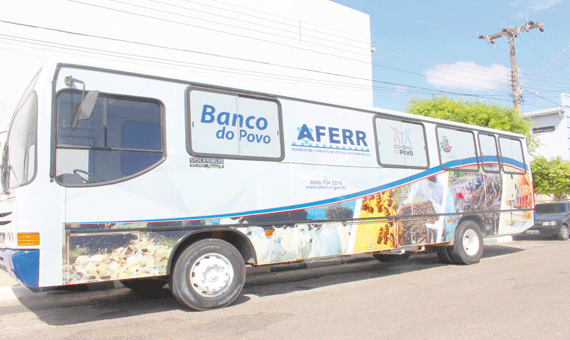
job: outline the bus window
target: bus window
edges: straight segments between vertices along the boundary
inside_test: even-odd
[[[499,172],[499,158],[496,140],[495,136],[481,133],[478,134],[481,160],[483,171],[488,172]]]
[[[206,156],[232,158],[244,158],[270,160],[282,160],[284,156],[281,128],[281,110],[279,102],[275,100],[227,93],[213,92],[193,88],[189,90],[187,150],[192,156]]]
[[[71,112],[80,102],[83,95],[79,92],[63,91],[58,94],[57,101],[57,119],[56,179],[63,185],[83,185],[98,184],[121,179],[149,169],[158,164],[163,158],[161,119],[161,105],[154,101],[121,97],[101,94],[90,118],[85,120],[80,120],[74,130],[70,123]]]
[[[429,167],[427,152],[424,126],[421,124],[377,117],[375,121],[376,134],[378,146],[378,158],[380,166],[390,167],[425,168]]]
[[[472,132],[443,127],[437,127],[437,133],[440,161],[442,168],[450,170],[473,171],[478,171],[478,165],[475,140],[474,136]]]
[[[518,174],[523,173],[527,170],[524,161],[523,151],[521,141],[519,140],[503,137],[499,137],[499,141],[501,156],[501,161],[504,173]]]

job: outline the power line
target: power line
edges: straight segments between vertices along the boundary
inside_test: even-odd
[[[85,55],[97,54],[106,56],[128,58],[129,61],[137,60],[135,61],[154,62],[164,67],[165,63],[178,67],[182,66],[191,67],[195,67],[201,71],[205,68],[221,71],[225,73],[230,72],[238,74],[255,74],[259,76],[269,76],[273,78],[278,78],[294,80],[311,81],[319,84],[319,81],[312,78],[295,77],[285,76],[281,74],[277,74],[255,71],[246,71],[224,67],[216,67],[209,65],[196,63],[184,62],[168,59],[152,57],[120,52],[82,47],[69,44],[52,43],[33,39],[16,37],[0,34],[0,37],[14,41],[26,41],[34,46],[34,50],[40,46],[48,48],[57,48],[69,51],[74,51],[82,53],[89,53]],[[436,93],[476,98],[491,99],[492,97],[448,91],[431,89],[423,87],[376,80],[372,80],[372,84],[380,84],[393,86],[396,88],[403,87],[417,91],[423,91],[420,93]],[[347,83],[325,81],[321,81],[320,85],[337,85],[344,88],[355,87],[355,83]],[[335,74],[330,75],[345,77],[370,81],[370,79],[351,77]],[[387,89],[374,85],[373,90],[378,90]],[[368,88],[364,85],[363,89]]]
[[[298,69],[304,71],[308,71],[316,73],[326,74],[337,77],[344,77],[345,79],[362,80],[374,83],[372,88],[376,91],[382,91],[388,89],[395,89],[399,87],[405,87],[410,92],[415,91],[418,93],[444,93],[452,95],[466,96],[471,96],[479,98],[494,98],[494,97],[469,94],[438,90],[422,87],[417,87],[403,84],[386,82],[374,81],[373,80],[332,73],[328,73],[309,69]],[[187,24],[178,21],[161,18],[157,18],[156,15],[151,15],[141,14],[110,8],[106,8],[109,10],[113,10],[121,12],[169,22],[182,25]],[[424,74],[400,69],[395,67],[375,64],[373,62],[372,66],[379,67],[395,71],[424,77]],[[300,47],[296,47],[301,50],[316,53],[327,55],[357,62],[363,62],[356,59],[323,52]],[[158,48],[163,48],[190,53],[201,53],[198,51],[186,50],[173,48],[165,46],[151,45],[146,45],[148,46]],[[273,42],[258,38],[241,35],[239,35],[245,38],[253,39],[265,42],[274,43],[283,46],[295,48],[294,46],[277,42]],[[256,26],[257,27],[269,27],[271,26],[246,21],[239,19],[233,19],[241,22],[245,22]],[[231,58],[233,59],[253,63],[260,63],[260,61],[258,60]],[[286,65],[281,65],[274,63],[266,63],[267,66],[280,67],[293,68]],[[282,22],[283,25],[289,25],[290,28],[295,28],[295,20],[284,17],[281,17],[293,21],[289,24]],[[335,82],[329,82],[330,85],[336,84],[338,86],[349,86],[354,84]],[[147,11],[156,11],[156,9],[143,6],[136,6]],[[347,41],[348,39],[335,34],[327,34],[327,36],[341,38]],[[292,33],[295,31],[291,29],[284,29],[283,33]],[[213,29],[195,25],[190,25],[202,29],[207,29],[212,31]],[[124,40],[124,42],[135,44],[141,44],[139,42]],[[270,34],[268,33],[250,29],[251,32],[256,32],[262,34]],[[213,30],[220,33],[230,34],[229,32],[221,30]],[[221,58],[226,58],[227,56],[211,54],[210,55]],[[182,63],[172,60],[173,65],[182,65]],[[272,36],[280,36],[284,39],[288,39],[289,37],[277,34]],[[91,38],[108,39],[108,37],[103,37],[93,36]],[[72,1],[74,2],[86,5],[92,5],[79,1]],[[172,15],[176,15],[176,13],[165,11],[163,12]],[[307,23],[305,25],[311,25],[311,27],[320,27],[320,26]],[[271,17],[273,21],[280,16],[276,15]],[[264,15],[269,13],[261,11],[255,11]],[[211,1],[228,4],[227,2],[213,0]],[[327,45],[320,45],[329,48],[335,48],[335,47]],[[238,27],[241,29],[248,29],[243,27],[234,25],[233,27]],[[220,7],[209,6],[212,8],[223,9]],[[356,46],[348,44],[343,44],[347,46],[357,47]],[[321,40],[334,42],[334,41],[326,39],[321,39]],[[303,30],[310,30],[310,29],[303,26]],[[472,79],[480,79],[479,77],[473,76]],[[460,82],[456,82],[457,84],[466,85],[466,84]],[[120,58],[131,58],[124,55]],[[197,3],[192,1],[187,0],[186,2],[193,3]],[[213,15],[220,15],[217,13],[210,13]],[[238,72],[238,70],[234,68],[233,72]],[[306,82],[311,78],[304,78]],[[133,58],[142,56],[133,55]],[[453,71],[447,73],[454,75]],[[153,1],[151,2],[162,3],[159,1]],[[192,18],[194,17],[185,16],[185,18]],[[388,85],[386,86],[379,86],[379,84]],[[120,1],[114,1],[117,3],[123,3]],[[236,4],[234,8],[240,8]],[[256,12],[252,9],[247,10],[249,11]],[[436,55],[431,52],[423,51],[432,54]],[[200,4],[204,6],[208,6],[210,5]],[[247,14],[243,13],[243,15],[250,15],[252,14]],[[319,34],[325,34],[327,33],[321,32]],[[200,67],[195,65],[191,67]],[[262,18],[261,16],[257,16],[255,17]],[[415,56],[422,57],[421,55],[417,55]],[[262,72],[257,74],[263,75]],[[319,30],[311,30],[315,32]],[[337,30],[334,32],[342,32]],[[402,52],[406,54],[410,52]],[[371,57],[375,59],[375,55]],[[191,64],[183,64],[187,66]],[[314,37],[319,38],[321,37],[311,36]],[[108,53],[112,53],[110,50]],[[132,6],[132,4],[127,5]]]
[[[420,23],[424,25],[430,26],[444,30],[449,31],[463,35],[470,36],[476,36],[475,34],[464,32],[446,27],[434,24],[420,20],[408,17],[398,14],[389,12],[376,7],[364,6],[362,7],[373,10],[382,13],[397,17],[408,20],[413,22]],[[344,0],[347,2],[351,2],[349,3],[357,4],[353,1],[349,0]]]
[[[182,52],[193,53],[230,59],[267,65],[288,68],[317,73],[322,73],[327,74],[327,72],[316,71],[316,70],[283,65],[269,62],[235,57],[231,57],[210,53],[178,48],[170,47],[147,43],[133,41],[122,39],[75,32],[27,24],[17,23],[4,20],[0,20],[0,22],[37,29],[41,29],[61,33],[86,37],[102,39],[124,43],[130,43],[150,47],[173,50]],[[411,71],[404,70],[389,66],[371,63],[372,66],[380,67],[386,69],[424,77],[424,74]],[[433,78],[460,85],[468,85],[457,81],[453,81],[436,77],[431,77]],[[341,58],[357,62],[363,62],[363,61],[346,57],[341,57]],[[321,53],[326,55],[330,55],[329,53],[307,50],[316,53]],[[351,77],[346,75],[335,74],[333,75],[351,78]],[[481,89],[485,89],[486,88],[475,86]],[[352,77],[354,79],[364,80],[362,79]],[[481,79],[476,77],[470,77],[476,79]],[[291,45],[282,44],[289,47]],[[329,73],[330,76],[334,74]],[[280,43],[274,42],[272,42],[278,44]]]
[[[252,40],[255,40],[275,45],[279,45],[302,50],[311,51],[307,49],[299,46],[281,43],[270,40],[238,33],[228,30],[223,30],[190,23],[177,21],[140,13],[133,13],[135,12],[85,2],[77,0],[67,0],[69,1],[84,5],[136,16],[191,27],[224,34],[231,35]],[[251,31],[259,34],[276,36],[293,41],[298,41],[298,38],[284,36],[280,36],[275,34],[257,30],[248,29],[241,26],[232,25],[225,23],[220,23],[226,26],[239,29]],[[370,55],[370,50],[368,49],[366,54],[362,54],[349,50],[343,50],[332,46],[311,42],[312,45],[334,49],[335,52],[342,51],[366,57]],[[180,16],[180,14],[150,8],[143,6],[126,3],[116,0],[112,0],[117,3],[122,3],[129,6],[136,7],[148,10],[157,11],[173,15]],[[329,56],[351,60],[350,58],[341,56],[335,53],[330,53],[318,51],[318,53]],[[185,18],[195,19],[204,21],[203,19],[194,17],[185,16]],[[362,60],[358,60],[357,61],[362,62]]]
[[[543,24],[536,22],[537,23],[530,21],[522,26],[514,27],[510,27],[501,31],[501,32],[485,36],[480,35],[479,39],[485,40],[488,43],[495,44],[494,40],[503,37],[507,38],[509,43],[510,51],[511,71],[513,99],[515,110],[521,112],[521,91],[519,85],[518,74],[514,42],[516,37],[521,33],[530,31],[530,30],[538,28],[542,31],[544,31]]]
[[[423,76],[423,74],[420,74],[409,71],[397,69],[397,68],[387,66],[383,65],[373,64],[371,65],[374,66],[391,69],[396,71]],[[126,4],[128,5],[155,11],[157,9],[154,9],[138,5]],[[155,16],[151,16],[150,17],[158,20],[165,20],[173,23],[184,24],[179,22],[158,18]],[[112,8],[101,6],[97,7],[102,7],[111,10],[115,10],[124,12],[124,11]],[[170,14],[179,15],[179,14],[161,10],[161,12]],[[90,5],[76,0],[70,0],[81,4]],[[352,60],[358,62],[363,62],[360,60],[358,60],[347,58],[344,59]],[[468,76],[468,78],[477,79],[482,79],[478,77]],[[128,13],[137,15],[141,15],[147,17],[149,17],[145,15],[129,12]],[[117,0],[111,0],[117,3],[124,3],[124,2]],[[317,51],[312,52],[318,53],[322,53],[327,55],[331,55],[330,54]],[[459,82],[454,82],[461,85],[469,85]],[[186,2],[195,3],[197,2],[186,0]],[[159,1],[153,0],[155,2],[165,4]],[[476,69],[479,74],[481,69]],[[286,45],[285,46],[294,47],[296,46]],[[199,28],[208,29],[203,27]],[[252,39],[261,40],[254,38]],[[213,7],[212,5],[208,7]],[[321,44],[320,44],[322,46],[326,46]],[[353,52],[352,50],[348,52]],[[339,55],[334,55],[337,57]],[[260,31],[254,31],[259,32]],[[283,44],[277,43],[283,45]],[[265,13],[267,12],[262,12]],[[189,16],[184,16],[187,17]],[[235,27],[237,26],[232,26]],[[251,38],[253,37],[248,37]],[[303,49],[306,50],[308,49]]]
[[[467,21],[480,25],[495,29],[499,29],[499,28],[483,23],[471,20],[471,19],[463,17],[435,8],[428,6],[424,4],[409,0],[403,0],[409,3],[429,9],[440,13],[460,19],[463,21]]]
[[[520,91],[521,94],[539,77],[557,60],[570,48],[570,46],[568,46],[564,51],[549,64],[536,78],[527,85],[524,89]]]
[[[524,22],[526,21],[519,19],[521,18],[516,18],[505,14],[494,10],[466,0],[460,0],[463,1],[463,2],[488,11],[493,12],[502,16],[507,17],[516,21],[520,22]]]
[[[301,30],[298,23],[294,26],[289,24],[283,24],[296,29],[294,30],[280,29],[272,25],[267,25],[245,20],[239,19],[234,16],[226,16],[219,13],[214,13],[172,4],[156,0],[149,0],[149,1],[163,5],[181,9],[189,10],[195,12],[213,15],[217,17],[260,27],[266,29],[280,31],[293,34],[291,36],[287,36],[256,30],[252,30],[242,26],[232,25],[222,21],[215,21],[214,23],[223,25],[234,28],[248,30],[258,33],[264,33],[291,40],[297,40]],[[364,55],[370,54],[370,45],[369,41],[356,45],[345,43],[340,43],[336,41],[318,36],[303,33],[304,37],[316,38],[323,41],[358,49],[366,52]],[[163,13],[171,15],[180,16],[188,19],[201,20],[205,20],[200,18],[173,12],[147,7],[137,4],[127,3],[117,0],[111,0],[113,2]],[[322,32],[318,32],[323,35],[329,35],[333,37],[348,40],[348,38],[344,38],[340,36],[328,34]],[[205,4],[202,5],[210,7],[219,10],[224,10],[226,9]],[[332,48],[332,46],[311,42],[311,44]],[[360,54],[352,50],[344,50],[342,51],[353,53]],[[257,19],[270,21],[268,19],[256,17]],[[311,31],[310,29],[304,28],[303,30]],[[269,22],[275,24],[274,20]],[[350,42],[355,42],[351,38]],[[195,3],[192,1],[186,1],[188,2]]]
[[[298,20],[268,12],[255,9],[250,7],[240,6],[236,3],[226,2],[218,0],[211,0],[209,1],[220,3],[228,7],[243,9],[249,12],[258,13],[262,15],[256,15],[238,12],[234,9],[230,10],[227,8],[215,6],[201,2],[199,2],[188,0],[184,0],[185,2],[213,8],[218,11],[226,11],[233,14],[238,13],[245,16],[259,20],[267,21],[274,24],[276,22],[275,18],[282,19],[290,23],[286,23],[282,21],[278,23],[297,29],[299,28],[299,22]],[[370,37],[336,29],[335,27],[327,27],[307,22],[303,22],[303,30],[314,32],[320,34],[351,41],[352,42],[359,39],[364,39],[359,43],[370,44]],[[307,26],[319,28],[324,30],[319,30],[308,28]],[[155,0],[150,0],[148,1],[159,2]],[[338,34],[332,33],[337,32]]]

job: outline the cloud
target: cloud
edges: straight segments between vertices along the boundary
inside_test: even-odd
[[[563,0],[517,0],[509,3],[510,6],[515,7],[524,7],[516,13],[516,17],[521,18],[526,18],[530,15],[542,11],[547,10],[554,6]]]
[[[444,87],[449,89],[456,88],[460,89],[483,90],[492,90],[500,88],[510,81],[510,68],[505,67],[504,65],[494,64],[489,67],[478,65],[473,62],[460,61],[454,64],[438,64],[425,72],[427,82],[437,87]]]

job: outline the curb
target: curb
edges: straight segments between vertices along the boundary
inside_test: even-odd
[[[501,236],[484,239],[484,244],[486,245],[490,245],[498,243],[504,243],[513,241],[513,237],[509,235],[507,236]]]

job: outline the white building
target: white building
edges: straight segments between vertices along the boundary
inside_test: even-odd
[[[535,125],[532,133],[540,139],[541,144],[537,150],[536,154],[551,159],[556,157],[560,157],[565,160],[570,160],[570,95],[562,92],[561,99],[561,106],[549,109],[523,113],[524,116],[531,118]]]
[[[0,14],[0,75],[0,131],[4,130],[21,95],[37,70],[49,57],[62,55],[80,58],[93,58],[116,64],[127,64],[134,67],[159,69],[173,74],[225,83],[237,83],[245,88],[309,97],[318,100],[368,106],[373,104],[370,29],[370,20],[368,15],[328,0],[167,0],[163,1],[137,0],[114,1],[20,0],[3,2]]]

